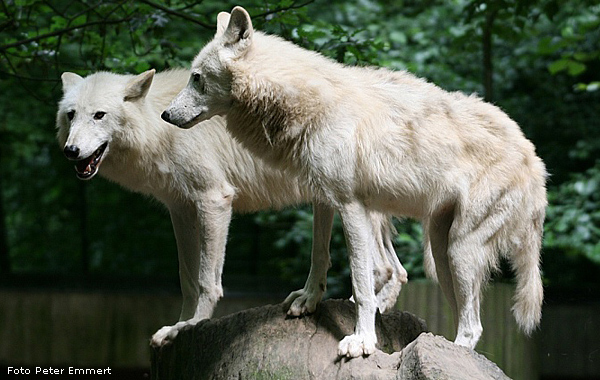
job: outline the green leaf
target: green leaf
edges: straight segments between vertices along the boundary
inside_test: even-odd
[[[554,75],[562,71],[567,71],[568,74],[572,76],[576,76],[582,73],[586,70],[587,66],[584,64],[573,60],[568,58],[563,58],[553,62],[548,65],[548,69],[550,73]]]
[[[568,74],[572,76],[576,76],[584,72],[587,68],[585,64],[571,60],[569,60],[568,63]]]
[[[560,59],[558,60],[553,62],[548,65],[548,69],[551,74],[553,75],[568,68],[568,60],[566,59]]]

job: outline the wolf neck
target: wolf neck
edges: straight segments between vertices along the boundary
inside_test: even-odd
[[[230,132],[244,144],[249,150],[273,163],[281,162],[281,155],[295,154],[296,150],[306,143],[308,131],[322,124],[320,122],[339,100],[336,93],[332,88],[332,82],[322,74],[323,65],[330,65],[335,63],[313,53],[301,49],[290,43],[278,38],[257,33],[252,51],[243,59],[232,64],[232,107],[227,115]],[[274,55],[265,51],[274,47],[285,49],[287,54]],[[314,57],[319,57],[315,65]],[[304,61],[311,63],[303,66]],[[285,55],[287,59],[278,59]]]
[[[148,187],[152,177],[157,171],[153,168],[164,161],[167,156],[166,151],[172,138],[166,128],[161,130],[160,120],[130,120],[123,127],[124,131],[112,140],[109,153],[100,170],[100,174],[108,179],[134,191],[145,193],[153,193]]]
[[[156,169],[160,167],[169,167],[169,152],[175,139],[176,128],[169,125],[160,119],[159,115],[167,106],[172,98],[184,87],[190,74],[187,70],[174,70],[156,74],[149,92],[145,98],[137,101],[123,103],[121,126],[109,145],[109,152],[100,170],[100,174],[108,179],[134,191],[153,195],[157,186],[155,175],[162,172]],[[161,174],[164,178],[163,182],[168,181],[167,174]]]

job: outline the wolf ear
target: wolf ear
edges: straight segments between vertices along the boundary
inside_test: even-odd
[[[77,74],[70,72],[64,72],[61,76],[62,83],[63,87],[63,92],[65,93],[71,88],[83,80],[83,78]]]
[[[219,37],[223,35],[224,35],[225,32],[229,23],[231,15],[229,13],[225,12],[220,12],[217,17],[217,30],[215,36],[215,37]]]
[[[123,101],[132,101],[140,99],[146,96],[151,85],[155,73],[155,69],[151,69],[140,74],[130,80],[125,89]]]
[[[249,46],[252,40],[253,32],[253,28],[250,16],[246,10],[240,6],[236,6],[232,11],[230,17],[227,27],[223,34],[225,44],[228,44],[241,50],[243,50]]]

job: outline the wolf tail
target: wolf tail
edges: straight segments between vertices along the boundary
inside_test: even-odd
[[[535,211],[523,232],[520,248],[514,251],[510,258],[513,269],[516,274],[516,292],[514,298],[513,314],[518,324],[525,333],[529,335],[536,329],[541,319],[541,312],[543,300],[543,289],[540,268],[540,252],[542,243],[543,227],[543,223],[545,216],[545,201],[543,206]]]

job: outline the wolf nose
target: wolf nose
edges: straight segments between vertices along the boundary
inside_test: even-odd
[[[79,157],[80,149],[75,145],[69,145],[64,148],[64,155],[69,159],[73,160],[78,158]]]
[[[161,118],[165,121],[169,123],[171,122],[170,116],[169,112],[165,110],[161,115]]]

